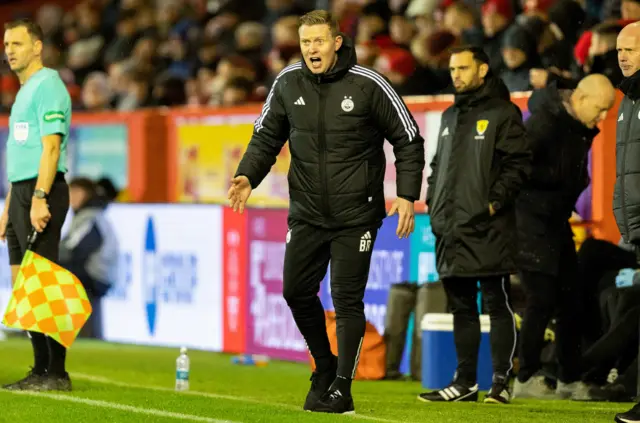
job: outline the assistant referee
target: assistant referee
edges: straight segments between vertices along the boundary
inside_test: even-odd
[[[44,67],[42,62],[43,34],[40,27],[29,20],[18,20],[5,24],[4,47],[10,68],[18,76],[21,86],[12,108],[9,121],[9,137],[7,143],[7,174],[11,186],[6,198],[4,211],[0,219],[0,239],[7,241],[13,284],[16,279],[22,259],[27,247],[27,240],[33,228],[39,233],[32,250],[36,253],[57,263],[62,227],[69,209],[69,190],[64,177],[66,170],[66,149],[71,117],[71,100],[67,90],[57,71]],[[65,368],[66,348],[42,333],[30,332],[35,361],[34,366],[25,378],[10,385],[5,385],[4,389],[45,391],[54,390],[71,391],[71,382]]]

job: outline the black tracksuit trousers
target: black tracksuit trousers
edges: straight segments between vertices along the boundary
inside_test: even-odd
[[[283,295],[315,361],[319,371],[328,369],[332,362],[332,355],[327,334],[324,311],[318,295],[321,282],[325,275],[330,261],[331,294],[336,314],[338,349],[338,376],[351,380],[355,377],[355,372],[364,336],[366,324],[363,299],[368,278],[373,247],[380,223],[368,226],[332,230],[317,227],[300,222],[290,222],[284,262]]]
[[[458,364],[455,380],[459,383],[468,386],[476,385],[478,356],[481,338],[481,330],[477,304],[478,284],[479,280],[483,298],[483,305],[490,317],[491,328],[490,339],[494,378],[507,378],[512,368],[512,362],[516,346],[516,330],[515,317],[512,311],[510,299],[510,281],[508,275],[476,278],[444,278],[443,282],[453,318],[454,342],[455,342]]]
[[[558,379],[565,383],[572,383],[581,380],[581,343],[582,339],[581,320],[581,310],[582,304],[581,287],[577,279],[577,257],[575,249],[572,243],[567,243],[560,253],[560,268],[557,276],[537,272],[521,271],[521,282],[526,292],[527,302],[520,335],[520,351],[519,355],[520,367],[518,378],[520,382],[525,382],[539,371],[541,367],[540,357],[544,342],[544,333],[551,318],[555,315],[557,319],[556,328],[556,346],[559,368]]]

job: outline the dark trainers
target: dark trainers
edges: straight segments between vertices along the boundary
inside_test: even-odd
[[[323,413],[342,414],[355,414],[354,402],[351,396],[346,397],[338,390],[334,389],[325,393],[311,411]]]
[[[640,423],[640,404],[636,404],[632,409],[624,413],[620,413],[615,416],[615,422],[620,423]]]
[[[303,410],[312,411],[319,400],[328,390],[336,378],[337,372],[337,359],[334,355],[332,358],[332,363],[329,371],[323,372],[314,371],[310,379],[312,383],[304,404]]]
[[[67,391],[67,392],[72,390],[72,384],[68,373],[66,373],[62,376],[54,375],[48,375],[42,382],[41,390],[44,391]]]
[[[455,382],[454,382],[445,388],[440,390],[423,393],[418,396],[418,400],[425,402],[466,402],[464,401],[474,402],[478,400],[478,386],[477,384],[471,387],[465,386]]]
[[[585,401],[608,402],[634,402],[634,397],[635,395],[627,391],[625,385],[615,382],[614,383],[610,383],[603,386],[593,386],[588,391],[588,398],[584,399]]]
[[[17,391],[42,391],[43,384],[47,377],[47,375],[45,374],[36,373],[32,368],[28,373],[26,377],[16,382],[2,386],[3,389]]]
[[[506,383],[504,382],[494,382],[490,390],[487,394],[484,399],[484,403],[491,404],[506,404],[510,403],[511,396]]]

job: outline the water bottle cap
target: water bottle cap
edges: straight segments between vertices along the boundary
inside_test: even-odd
[[[181,347],[180,352],[180,354],[186,354],[187,352],[187,348],[185,347]]]

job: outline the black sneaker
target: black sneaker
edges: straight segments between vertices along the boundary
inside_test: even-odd
[[[445,388],[440,390],[423,393],[418,396],[418,400],[425,402],[474,402],[478,400],[478,386],[477,384],[471,387],[465,386],[455,382],[454,382]]]
[[[48,375],[42,382],[41,391],[64,391],[68,392],[72,390],[72,384],[68,373],[61,376],[55,375]]]
[[[615,422],[620,423],[640,423],[640,404],[636,404],[632,409],[624,413],[620,413],[615,416]]]
[[[329,371],[323,372],[314,371],[310,378],[311,386],[305,401],[303,409],[307,411],[313,411],[316,404],[320,399],[328,390],[336,378],[337,374],[337,359],[334,355],[332,358],[332,363]]]
[[[588,389],[588,398],[585,398],[584,401],[607,402],[634,402],[634,397],[635,395],[628,392],[623,384],[613,382],[615,383],[609,383],[603,386],[594,386]]]
[[[41,391],[44,383],[47,378],[47,374],[36,373],[32,368],[28,373],[26,377],[16,382],[2,386],[2,388],[6,390],[21,391]]]
[[[351,396],[346,397],[338,390],[334,389],[325,393],[311,411],[323,413],[340,414],[355,414],[354,402]]]
[[[494,382],[490,390],[487,394],[484,399],[484,403],[489,404],[509,404],[511,397],[507,384],[504,382]]]

